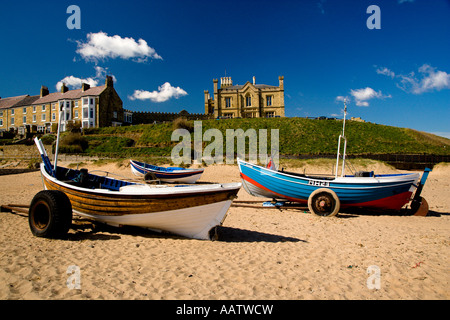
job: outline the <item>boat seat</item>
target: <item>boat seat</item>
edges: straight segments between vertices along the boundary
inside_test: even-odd
[[[118,180],[113,179],[105,178],[103,182],[101,183],[100,187],[104,189],[107,189],[115,191],[119,191],[121,187],[123,187],[134,183]]]

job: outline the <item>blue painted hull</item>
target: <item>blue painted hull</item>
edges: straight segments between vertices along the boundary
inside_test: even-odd
[[[342,207],[367,207],[381,209],[400,210],[404,205],[410,201],[412,192],[415,190],[413,186],[420,177],[419,173],[387,175],[376,175],[372,177],[359,177],[349,176],[333,178],[315,177],[308,176],[292,173],[275,171],[243,161],[238,159],[238,164],[243,185],[247,192],[255,196],[279,199],[285,199],[296,202],[306,203],[312,192],[320,188],[325,188],[333,190],[339,198]]]
[[[130,160],[131,169],[134,174],[138,176],[144,176],[148,173],[153,173],[157,179],[167,182],[195,183],[199,179],[202,174],[204,170],[203,168],[195,169],[189,169],[178,167],[161,167],[148,164],[141,162]]]

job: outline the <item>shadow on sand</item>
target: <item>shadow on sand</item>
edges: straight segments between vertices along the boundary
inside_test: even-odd
[[[80,219],[74,219],[71,228],[71,232],[67,235],[67,240],[71,241],[90,240],[119,240],[122,235],[129,235],[138,237],[153,238],[166,238],[184,240],[192,240],[184,237],[162,232],[161,233],[143,228],[130,226],[116,227],[98,223],[95,223],[88,220]],[[305,240],[254,231],[222,226],[217,228],[218,239],[214,241],[225,242],[269,242],[273,243],[280,242],[306,242]]]

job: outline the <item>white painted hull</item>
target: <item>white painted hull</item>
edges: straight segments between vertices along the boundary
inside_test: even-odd
[[[181,183],[194,184],[200,178],[203,173],[203,171],[202,171],[197,174],[185,177],[178,177],[171,179],[166,177],[164,178],[158,178],[162,181],[170,183]],[[131,166],[131,170],[134,175],[139,177],[143,177],[146,175],[136,169],[132,164]],[[174,173],[181,172],[181,173],[185,173],[185,171],[174,171]]]
[[[74,213],[101,222],[117,226],[120,225],[126,225],[142,227],[162,231],[164,231],[194,239],[210,240],[210,230],[216,226],[220,226],[226,217],[229,208],[232,202],[231,200],[228,200],[211,204],[183,209],[160,212],[156,212],[140,214],[133,214],[118,216],[91,215],[74,210]]]

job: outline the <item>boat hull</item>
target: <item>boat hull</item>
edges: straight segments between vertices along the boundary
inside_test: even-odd
[[[411,200],[411,195],[414,190],[414,185],[420,177],[419,173],[388,175],[384,175],[369,177],[358,177],[350,176],[334,178],[324,178],[303,176],[298,174],[286,173],[272,170],[246,162],[238,160],[239,169],[244,189],[250,194],[255,196],[278,199],[284,199],[295,202],[303,203],[307,203],[311,193],[320,188],[327,188],[334,191],[340,200],[341,208],[362,207],[376,209],[395,210],[399,210],[407,203]]]
[[[187,169],[181,168],[173,170],[167,170],[167,168],[159,167],[131,160],[130,161],[130,165],[133,175],[144,177],[148,173],[153,173],[157,179],[165,182],[174,183],[194,183],[200,178],[203,173],[204,169],[201,168],[197,169]]]
[[[168,232],[196,239],[209,239],[209,231],[213,228],[222,224],[233,199],[241,187],[241,183],[183,186],[173,187],[162,185],[152,186],[144,184],[132,184],[121,187],[117,191],[106,189],[90,189],[76,186],[56,179],[48,174],[42,164],[41,169],[46,190],[60,190],[68,196],[74,213],[103,222],[118,225],[129,225],[149,228]]]

